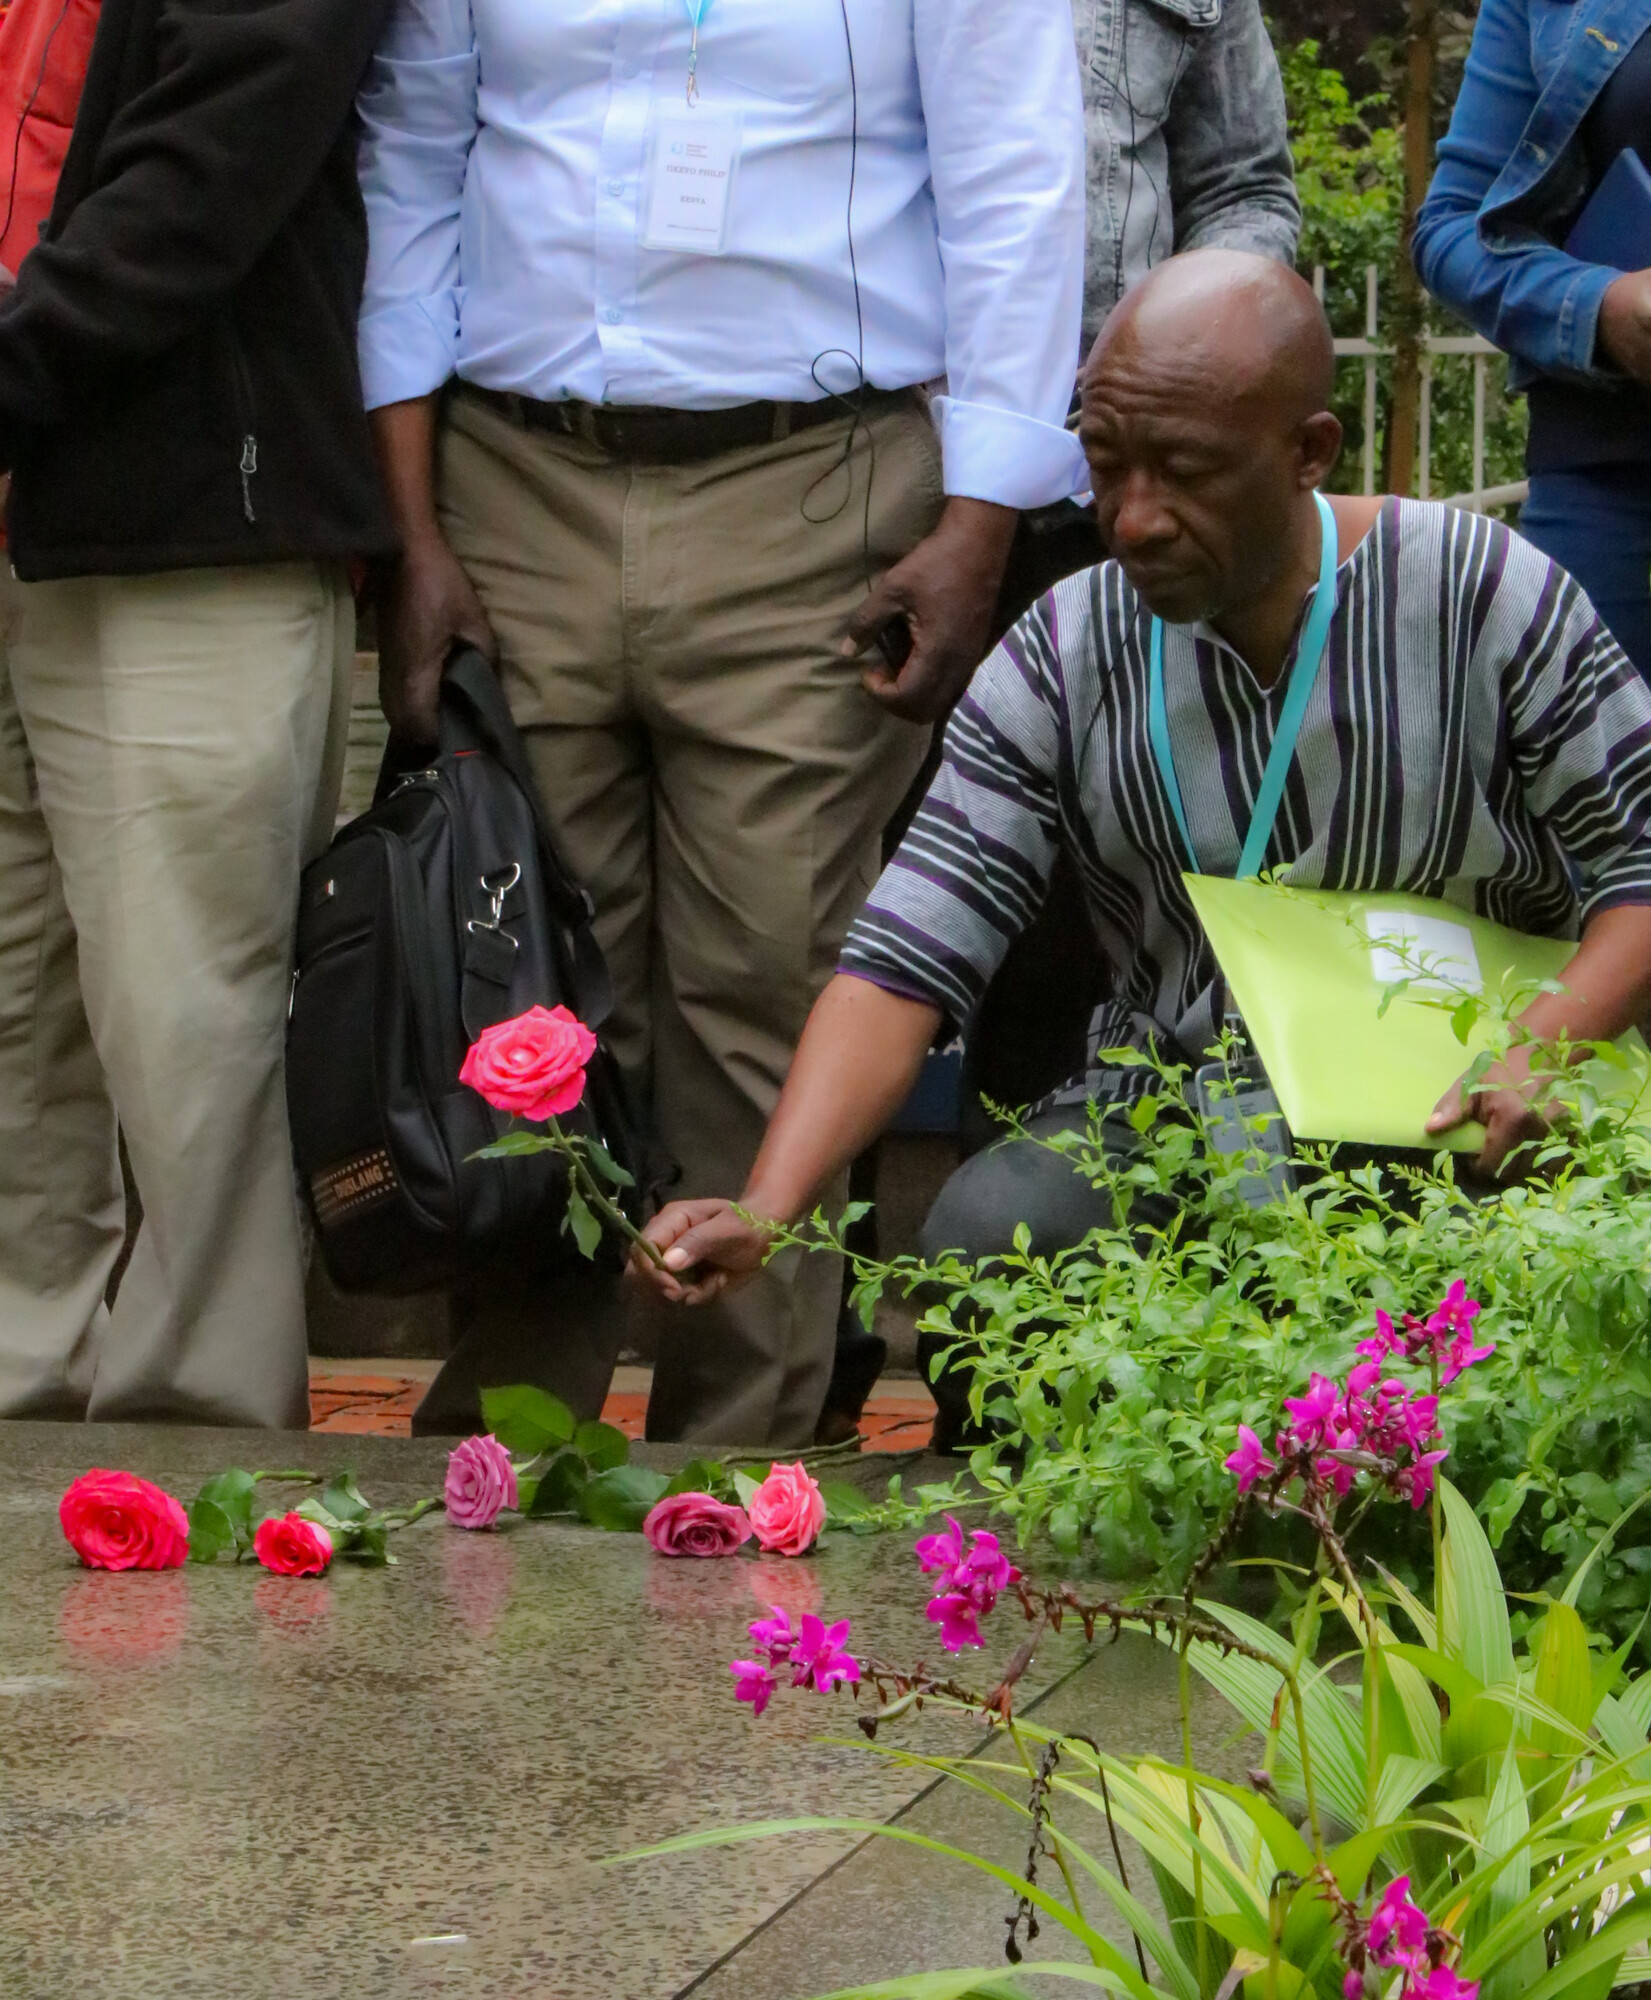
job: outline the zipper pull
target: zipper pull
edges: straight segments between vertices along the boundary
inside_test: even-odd
[[[245,519],[250,524],[257,521],[251,495],[250,481],[257,471],[257,441],[255,436],[249,433],[244,437],[239,467]]]

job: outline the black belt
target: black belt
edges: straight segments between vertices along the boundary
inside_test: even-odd
[[[755,402],[724,409],[697,411],[644,406],[595,405],[570,398],[548,402],[465,383],[459,390],[501,413],[518,426],[577,438],[620,460],[666,464],[695,462],[737,449],[783,441],[794,433],[825,423],[910,405],[915,392],[874,390],[804,402]]]

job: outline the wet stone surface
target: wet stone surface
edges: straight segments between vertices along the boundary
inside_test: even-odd
[[[856,1617],[855,1642],[898,1659],[935,1652],[907,1536],[831,1537],[814,1558],[664,1562],[638,1537],[539,1522],[468,1536],[434,1516],[396,1538],[397,1566],[380,1572],[338,1564],[324,1581],[282,1580],[245,1566],[114,1577],[81,1570],[57,1529],[56,1502],[71,1476],[99,1464],[152,1477],[187,1502],[205,1478],[231,1464],[353,1467],[375,1503],[438,1490],[446,1453],[438,1443],[116,1427],[0,1424],[0,1994],[31,2000],[224,2000],[374,2000],[447,1993],[496,2000],[667,2000],[703,1980],[707,1994],[761,2000],[825,1991],[849,1978],[954,1962],[965,1938],[944,1912],[972,1908],[966,1884],[893,1867],[846,1835],[808,1835],[615,1866],[609,1859],[658,1838],[747,1820],[826,1811],[885,1821],[920,1798],[924,1775],[823,1735],[854,1736],[849,1702],[779,1698],[760,1723],[732,1701],[726,1661],[746,1648],[746,1623],[769,1603]],[[1087,1654],[1072,1632],[1047,1647],[1032,1680],[1055,1697],[1087,1726],[1127,1710],[1135,1748],[1166,1747],[1174,1692],[1164,1663],[1143,1643]],[[980,1733],[958,1719],[930,1717],[894,1739],[960,1750]],[[994,1900],[967,1940],[989,1951],[1003,1935]],[[929,1827],[946,1822],[950,1787],[916,1807]]]

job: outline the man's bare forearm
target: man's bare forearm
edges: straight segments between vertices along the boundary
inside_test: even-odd
[[[1574,1042],[1610,1040],[1651,1016],[1651,906],[1624,905],[1602,911],[1585,925],[1579,949],[1562,976],[1564,992],[1539,995],[1520,1017],[1522,1025],[1540,1042],[1552,1044],[1563,1036]]]
[[[373,442],[392,518],[404,544],[439,535],[435,498],[434,459],[436,424],[436,396],[429,396],[382,406],[369,413]]]
[[[809,1016],[783,1091],[742,1198],[742,1206],[764,1219],[789,1222],[806,1212],[823,1187],[883,1131],[912,1088],[942,1018],[940,1009],[890,993],[860,978],[839,974],[827,987]]]

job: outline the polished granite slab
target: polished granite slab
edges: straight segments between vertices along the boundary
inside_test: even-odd
[[[396,1538],[397,1567],[295,1582],[228,1566],[119,1577],[82,1571],[57,1530],[55,1504],[70,1476],[95,1464],[141,1471],[185,1499],[226,1464],[354,1467],[372,1500],[403,1500],[439,1487],[444,1448],[419,1441],[0,1423],[0,1994],[34,1999],[389,2000],[448,1993],[483,2000],[664,2000],[694,1989],[716,2000],[775,2000],[1002,1946],[1001,1913],[893,1844],[815,1835],[614,1866],[610,1857],[672,1833],[794,1813],[838,1812],[884,1820],[913,1808],[931,1825],[973,1825],[967,1801],[854,1744],[849,1703],[780,1698],[758,1723],[732,1701],[726,1666],[762,1605],[855,1614],[857,1644],[905,1659],[934,1650],[907,1536],[830,1537],[815,1557],[666,1563],[636,1537],[545,1522],[467,1536],[434,1516]],[[1029,1679],[1073,1715],[1138,1749],[1173,1747],[1173,1686],[1163,1658],[1142,1641],[1089,1651],[1072,1631],[1048,1646]],[[902,1740],[959,1749],[979,1736],[972,1724],[929,1716]]]

